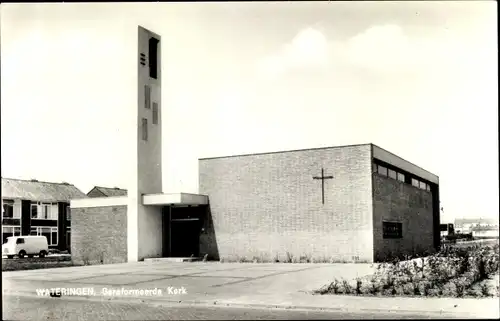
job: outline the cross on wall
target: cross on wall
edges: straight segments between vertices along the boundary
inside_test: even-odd
[[[324,196],[324,183],[326,179],[332,179],[335,177],[331,176],[324,176],[324,168],[322,168],[321,171],[321,176],[313,176],[313,179],[320,179],[322,184],[322,204],[324,204],[325,197]]]

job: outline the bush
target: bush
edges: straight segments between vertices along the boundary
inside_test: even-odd
[[[455,293],[456,297],[462,297],[465,295],[466,291],[468,288],[467,283],[469,283],[461,278],[453,280],[454,288],[455,288]]]
[[[329,293],[331,293],[338,294],[339,292],[340,287],[340,283],[336,278],[330,285],[329,289],[328,287]]]
[[[353,291],[352,287],[348,281],[348,280],[343,279],[342,281],[342,285],[343,293],[346,294],[351,294]]]
[[[333,279],[335,280],[328,285],[323,287],[316,291],[314,291],[314,293],[319,294],[326,294],[328,293],[333,294],[337,294],[341,293],[340,288],[340,282],[337,280],[339,279]]]
[[[463,246],[457,247],[451,246],[445,247],[439,252],[424,258],[418,258],[411,261],[401,261],[397,258],[390,262],[377,264],[375,273],[370,279],[366,279],[365,285],[359,277],[353,287],[347,280],[330,284],[329,293],[359,294],[368,294],[375,295],[379,293],[390,296],[397,295],[428,296],[438,296],[463,297],[469,295],[477,297],[490,295],[491,289],[481,283],[492,275],[499,272],[499,244],[487,246],[483,245]],[[305,258],[301,256],[301,261]]]
[[[482,283],[480,287],[480,290],[482,295],[488,297],[486,296],[490,296],[490,286],[486,283]]]
[[[310,256],[303,254],[305,255],[301,255],[299,259],[299,262],[302,263],[310,263],[311,261],[311,260]]]
[[[380,290],[380,282],[374,277],[373,276],[370,280],[370,285],[368,288],[368,292],[373,295],[376,295]]]
[[[362,293],[362,280],[358,278],[356,280],[356,293],[357,295],[361,295]]]
[[[431,289],[433,288],[433,284],[429,281],[421,281],[420,283],[421,291],[424,296],[430,296],[431,294]]]
[[[413,295],[420,295],[422,294],[421,291],[420,283],[418,281],[414,281],[413,283],[412,281],[412,285]]]

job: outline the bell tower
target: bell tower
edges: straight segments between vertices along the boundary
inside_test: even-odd
[[[128,218],[127,222],[128,256],[128,261],[136,261],[142,257],[141,250],[138,245],[143,237],[141,231],[146,229],[140,227],[148,222],[149,210],[143,205],[142,195],[162,193],[162,166],[161,107],[161,37],[139,25],[138,30],[136,69],[137,67],[137,105],[134,112],[135,141],[131,142],[133,146],[133,154],[131,173],[128,192]]]

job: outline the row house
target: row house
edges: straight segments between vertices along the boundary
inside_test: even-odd
[[[22,180],[18,179],[2,178],[2,243],[4,243],[9,236],[32,235],[42,235],[47,237],[49,248],[62,251],[70,249],[71,235],[71,223],[70,200],[75,199],[87,198],[86,194],[73,185],[68,183],[62,183],[44,182],[36,180]]]

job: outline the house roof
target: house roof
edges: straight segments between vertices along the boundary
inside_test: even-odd
[[[104,195],[101,196],[106,197],[125,196],[127,195],[127,190],[116,187],[112,188],[97,186],[96,186],[90,190],[87,194],[88,195],[93,191],[97,190],[98,191]]]
[[[37,201],[64,202],[68,202],[72,199],[87,198],[86,194],[73,185],[65,182],[62,183],[46,182],[34,180],[26,180],[6,178],[2,178],[2,199],[19,199]]]

